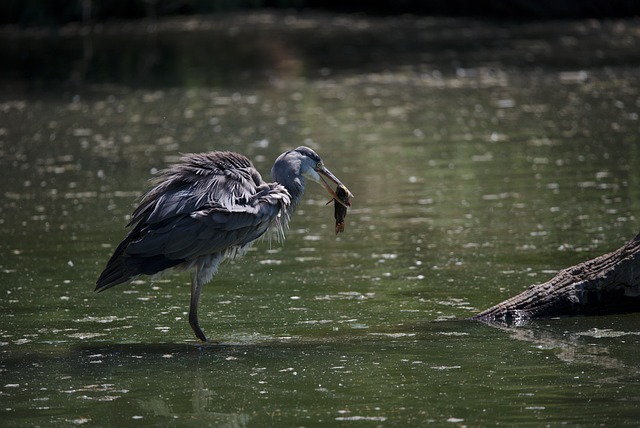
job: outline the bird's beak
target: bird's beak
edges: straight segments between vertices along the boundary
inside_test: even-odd
[[[343,183],[325,167],[321,166],[313,169],[319,174],[321,180],[319,182],[329,193],[332,197],[342,205],[347,207],[340,197],[338,197],[333,188],[333,186],[329,185],[327,181],[328,180],[334,183],[338,186],[342,186],[346,190],[348,197],[353,197],[353,195]]]

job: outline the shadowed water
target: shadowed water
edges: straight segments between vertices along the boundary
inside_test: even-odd
[[[543,320],[523,328],[501,329],[461,320],[551,276],[560,269],[617,248],[637,234],[640,204],[639,83],[639,27],[634,21],[507,24],[420,18],[371,19],[358,17],[253,15],[219,18],[100,27],[88,32],[69,26],[54,39],[33,30],[26,34],[2,33],[2,51],[14,67],[3,68],[0,119],[0,395],[4,425],[171,426],[446,426],[637,425],[640,394],[638,315]],[[152,175],[187,151],[234,150],[247,155],[266,178],[277,154],[301,144],[311,145],[354,194],[343,235],[334,234],[333,208],[320,186],[309,186],[283,246],[261,242],[242,259],[222,266],[217,277],[204,288],[200,309],[201,327],[217,344],[199,344],[188,326],[189,276],[184,274],[137,281],[94,295],[95,280],[125,231],[128,216]]]

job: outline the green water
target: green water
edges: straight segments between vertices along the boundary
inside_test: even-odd
[[[550,277],[560,269],[618,248],[637,233],[640,204],[640,28],[635,21],[507,24],[421,18],[378,19],[358,17],[250,15],[210,21],[165,22],[148,29],[106,27],[82,38],[71,29],[54,39],[42,34],[2,35],[2,49],[12,66],[2,70],[0,125],[0,407],[4,426],[519,426],[637,426],[640,415],[639,315],[543,320],[526,327],[502,330],[463,319]],[[199,344],[188,326],[189,276],[178,274],[93,294],[95,280],[123,234],[128,217],[153,172],[178,159],[180,153],[218,149],[238,151],[248,155],[266,178],[278,153],[304,143],[316,149],[330,169],[355,193],[344,234],[335,237],[333,210],[320,186],[309,187],[283,246],[261,242],[241,260],[223,265],[214,281],[205,287],[200,307],[201,327],[217,344]]]

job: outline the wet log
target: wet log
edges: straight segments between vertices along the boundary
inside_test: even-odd
[[[542,284],[534,284],[523,292],[475,315],[472,319],[490,323],[513,325],[523,325],[534,319],[562,316],[590,315],[635,312],[640,311],[640,233],[636,237],[617,250],[558,272],[552,279]]]

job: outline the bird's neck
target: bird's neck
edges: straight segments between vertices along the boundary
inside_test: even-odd
[[[304,177],[300,176],[292,176],[284,174],[280,175],[276,173],[272,178],[278,183],[285,187],[289,193],[291,197],[291,203],[287,208],[289,215],[293,214],[304,193],[305,183]]]

